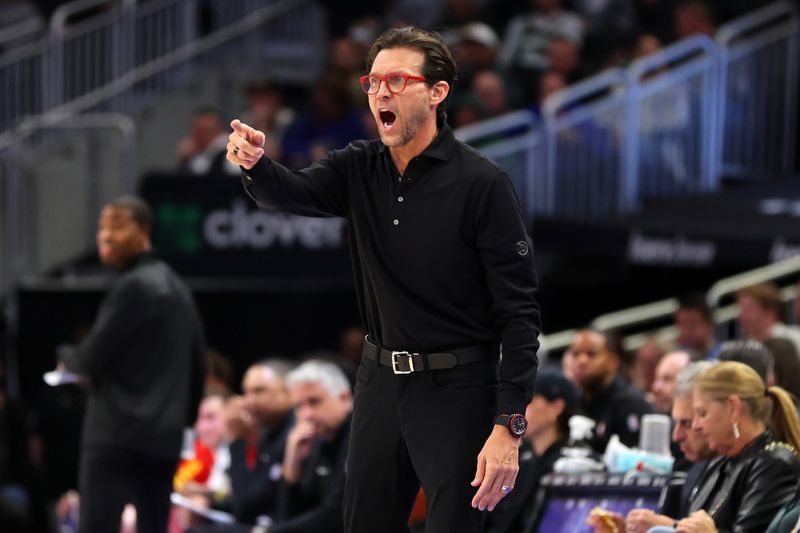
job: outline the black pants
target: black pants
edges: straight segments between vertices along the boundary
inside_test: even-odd
[[[137,531],[144,533],[166,533],[170,508],[170,494],[178,459],[168,459],[108,448],[83,448],[82,453],[79,485],[80,493],[80,518],[79,533],[115,533],[119,531],[124,506],[129,503],[135,506],[137,513]]]
[[[471,501],[477,489],[470,485],[476,471],[477,457],[492,429],[497,389],[497,370],[492,355],[487,353],[487,361],[462,365],[450,369],[419,372],[407,375],[395,375],[390,368],[364,357],[357,373],[353,419],[348,459],[345,498],[345,532],[350,533],[399,533],[408,531],[407,519],[421,483],[427,498],[426,533],[477,533],[483,531],[483,513],[471,507]]]

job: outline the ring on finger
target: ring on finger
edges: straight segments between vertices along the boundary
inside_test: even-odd
[[[501,487],[501,491],[503,494],[507,494],[511,492],[512,488],[511,486],[507,485],[502,485]]]
[[[238,146],[233,149],[233,154],[234,156],[238,156],[239,152],[239,148]]]

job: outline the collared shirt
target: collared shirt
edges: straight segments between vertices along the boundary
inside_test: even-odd
[[[482,344],[503,343],[497,413],[523,412],[531,396],[538,361],[536,355],[540,325],[539,307],[534,298],[537,284],[533,263],[533,247],[525,229],[520,206],[509,177],[502,169],[468,146],[456,140],[451,130],[445,126],[427,149],[410,161],[403,176],[399,174],[388,151],[380,141],[357,141],[302,170],[291,171],[263,157],[243,178],[246,189],[260,205],[304,216],[344,216],[348,221],[356,290],[365,327],[370,337],[387,349],[418,351],[438,351]]]

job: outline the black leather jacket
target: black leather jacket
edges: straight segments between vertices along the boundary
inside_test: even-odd
[[[699,482],[697,491],[691,496],[690,513],[704,508],[711,516],[719,533],[763,533],[782,506],[791,499],[800,476],[800,459],[795,449],[786,443],[776,442],[770,431],[765,431],[735,457],[719,457],[711,462]]]

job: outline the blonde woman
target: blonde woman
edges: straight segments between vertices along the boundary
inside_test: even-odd
[[[676,524],[677,533],[712,533],[716,532],[763,533],[782,506],[793,497],[800,474],[800,427],[796,410],[787,392],[779,387],[765,387],[763,381],[753,369],[741,363],[728,361],[712,366],[698,377],[693,396],[694,426],[721,456],[712,462],[704,473],[690,502],[690,516]]]

